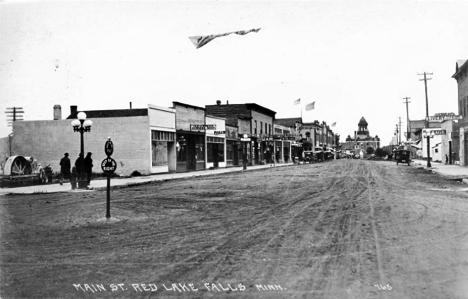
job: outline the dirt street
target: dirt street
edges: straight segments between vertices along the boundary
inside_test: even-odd
[[[106,191],[0,197],[1,237],[1,298],[269,298],[468,298],[468,197],[465,184],[447,180],[424,170],[388,162],[353,160],[338,160],[324,163],[303,165],[155,183],[114,190],[111,196],[111,221],[106,222]]]

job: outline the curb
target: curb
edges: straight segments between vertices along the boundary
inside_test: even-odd
[[[253,171],[261,171],[268,170],[273,168],[294,166],[307,165],[305,164],[277,164],[279,165],[268,167],[256,168],[252,168],[245,170],[242,168],[224,172],[218,173],[206,173],[206,174],[194,172],[192,175],[179,177],[163,178],[156,178],[148,181],[138,182],[130,182],[123,184],[110,186],[110,190],[126,188],[135,186],[139,186],[149,184],[156,182],[163,182],[175,180],[184,180],[191,179],[199,177],[212,176],[217,176],[226,174]],[[91,189],[85,190],[65,190],[49,191],[45,190],[41,192],[23,192],[25,193],[7,191],[9,192],[3,192],[0,188],[0,197],[4,195],[26,195],[43,194],[79,192],[89,192],[107,190],[107,186],[100,187],[91,187]]]

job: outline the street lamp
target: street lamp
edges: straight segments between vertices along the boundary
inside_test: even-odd
[[[243,151],[243,170],[246,170],[247,168],[247,143],[250,142],[250,139],[249,139],[247,134],[244,134],[243,137],[243,144],[244,142]]]
[[[430,138],[433,138],[434,136],[434,132],[429,130],[423,130],[423,138],[427,138],[427,148],[428,146],[427,155],[427,167],[431,167],[430,158]]]
[[[81,159],[80,164],[80,172],[79,176],[80,178],[78,181],[78,188],[81,189],[86,189],[87,187],[87,182],[85,177],[84,168],[84,135],[83,137],[84,132],[90,132],[92,124],[92,120],[86,120],[86,113],[80,111],[77,115],[77,119],[75,119],[70,123],[73,127],[74,132],[80,132],[81,142],[81,148],[80,155]]]

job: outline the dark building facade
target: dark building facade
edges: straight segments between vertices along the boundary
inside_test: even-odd
[[[275,118],[276,112],[269,109],[253,103],[239,104],[221,104],[221,101],[217,101],[217,105],[206,105],[205,108],[207,114],[217,116],[226,119],[226,125],[229,126],[238,128],[238,137],[242,137],[245,133],[251,140],[247,145],[247,162],[252,165],[257,165],[265,162],[265,153],[273,148],[270,149],[269,140],[273,134],[273,122]],[[238,145],[238,156],[242,157],[242,147]],[[233,152],[235,146],[233,144]]]

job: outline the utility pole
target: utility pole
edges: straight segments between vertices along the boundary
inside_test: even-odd
[[[402,142],[401,135],[401,117],[399,117],[399,142],[401,143]]]
[[[395,130],[396,134],[395,132],[396,140],[397,146],[399,143],[398,133],[399,134],[398,124],[396,124],[396,129]]]
[[[432,73],[428,73],[424,72],[423,74],[417,74],[419,75],[423,75],[424,77],[423,79],[419,79],[419,81],[424,81],[425,87],[426,107],[426,118],[425,127],[428,128],[429,128],[429,116],[428,103],[427,84],[427,80],[431,80],[431,78],[427,78],[426,74],[427,75],[432,75]],[[430,137],[428,133],[427,135],[427,167],[431,167],[430,158]]]
[[[409,141],[411,129],[410,126],[409,114],[408,107],[408,103],[411,103],[407,100],[411,98],[410,97],[404,97],[406,98],[402,98],[406,100],[406,101],[402,103],[406,103],[407,117],[407,133],[406,140]]]

